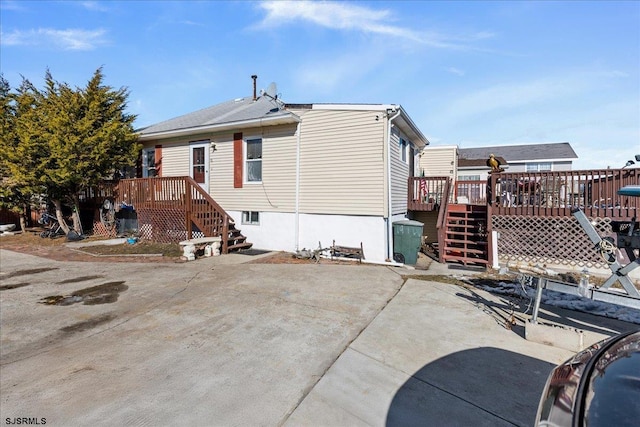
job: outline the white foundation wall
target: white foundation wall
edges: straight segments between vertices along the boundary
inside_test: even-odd
[[[317,249],[320,242],[324,248],[330,247],[335,239],[336,245],[354,247],[359,247],[362,242],[366,260],[374,262],[384,262],[386,258],[386,227],[384,218],[373,216],[330,215],[314,214],[299,214],[299,249]],[[242,224],[242,211],[228,211],[235,221],[236,227],[241,230],[255,249],[274,250],[292,252],[296,251],[296,233],[295,229],[296,217],[294,213],[260,212],[260,224]]]
[[[300,248],[317,248],[320,241],[325,248],[332,245],[334,239],[337,246],[360,247],[361,241],[364,251],[365,259],[374,262],[384,262],[386,257],[385,241],[386,231],[385,222],[382,217],[372,216],[321,215],[309,214],[300,214]]]
[[[260,224],[242,224],[242,211],[226,211],[231,215],[235,222],[235,227],[241,230],[242,234],[247,237],[247,241],[253,244],[253,248],[258,249],[280,251],[295,252],[295,214],[291,213],[265,212],[263,211],[259,212]]]

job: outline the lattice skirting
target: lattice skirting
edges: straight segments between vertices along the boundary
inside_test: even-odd
[[[186,220],[185,212],[179,209],[141,209],[136,211],[138,224],[138,237],[142,239],[162,243],[176,243],[187,239]],[[94,221],[93,230],[94,234],[109,237],[115,237],[118,229],[114,227],[109,231],[98,219]],[[205,237],[204,233],[196,229],[192,229],[192,238],[196,238]]]
[[[498,245],[498,255],[500,263],[512,262],[565,265],[573,267],[608,268],[586,233],[575,217],[534,217],[512,216],[492,216],[492,230],[499,232]],[[601,237],[615,237],[611,227],[611,218],[588,218]]]
[[[94,220],[93,225],[93,234],[95,235],[107,237],[112,238],[116,237],[117,233],[117,231],[116,227],[107,228],[99,219],[98,220]]]
[[[137,211],[139,228],[139,237],[145,239],[160,243],[175,243],[187,239],[186,220],[185,211],[178,209],[142,209]],[[192,230],[192,238],[204,237],[203,233],[196,230]]]

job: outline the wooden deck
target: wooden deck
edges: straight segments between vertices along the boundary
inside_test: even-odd
[[[453,185],[453,192],[448,198],[444,196],[444,187],[447,177],[409,177],[408,182],[408,211],[436,211],[444,199],[454,203],[478,205],[489,205],[493,215],[502,215],[560,217],[570,217],[575,209],[580,208],[590,217],[607,217],[624,220],[629,220],[640,212],[640,201],[638,197],[617,195],[617,191],[626,185],[640,185],[640,169],[605,169],[526,173],[509,173],[505,172],[491,175],[487,181],[456,181]]]
[[[222,241],[221,253],[227,253],[233,249],[249,248],[251,244],[246,242],[246,238],[234,226],[232,217],[205,191],[191,177],[155,177],[149,178],[123,179],[118,182],[113,191],[116,204],[132,206],[138,214],[139,222],[144,224],[153,231],[154,236],[176,240],[192,239],[194,235],[194,227],[206,237],[220,236]]]
[[[584,245],[577,243],[585,238],[581,229],[574,230],[573,212],[580,208],[587,217],[596,219],[602,223],[603,233],[610,221],[627,222],[640,217],[640,197],[618,195],[619,188],[640,184],[640,169],[606,169],[527,173],[500,173],[491,175],[487,181],[463,181],[451,182],[449,192],[448,177],[417,177],[408,179],[408,211],[437,211],[438,250],[440,262],[451,260],[466,263],[492,263],[491,241],[488,237],[494,228],[493,222],[500,220],[501,226],[513,230],[529,230],[531,236],[544,235],[556,235],[557,227],[562,227],[564,241],[555,253],[545,244],[547,258],[557,259],[567,255],[568,247],[577,247],[571,254],[580,262],[594,262],[589,259],[593,250],[589,244]],[[479,224],[486,224],[487,250],[477,255],[464,253],[460,248],[467,248],[478,244],[478,239],[470,241],[459,238],[451,240],[449,236],[461,227],[473,227]],[[486,218],[468,218],[452,220],[450,211],[455,211],[456,205],[478,205],[486,208]],[[522,240],[510,242],[506,231],[500,244],[513,248],[522,246]],[[534,245],[533,252],[540,252],[540,248],[531,237],[524,240]],[[519,257],[532,255],[523,248]]]

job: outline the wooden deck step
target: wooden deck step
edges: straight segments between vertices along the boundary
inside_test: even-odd
[[[247,249],[251,248],[253,244],[252,243],[244,242],[243,243],[233,244],[235,245],[230,245],[228,248],[229,251],[234,251],[242,249]]]
[[[461,262],[466,265],[467,264],[477,264],[488,265],[488,260],[480,258],[472,258],[461,256],[456,256],[447,254],[443,254],[443,258],[445,261],[456,261]]]
[[[484,246],[488,244],[488,243],[489,242],[480,240],[481,241],[471,241],[462,239],[456,239],[446,238],[445,241],[447,243],[458,244],[462,244],[479,245]]]

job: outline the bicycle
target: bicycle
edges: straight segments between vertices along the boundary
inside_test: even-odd
[[[40,233],[40,238],[49,238],[53,239],[61,237],[66,235],[60,224],[57,219],[53,216],[45,212],[41,216],[38,222],[43,225],[49,225],[48,229],[45,230]]]

